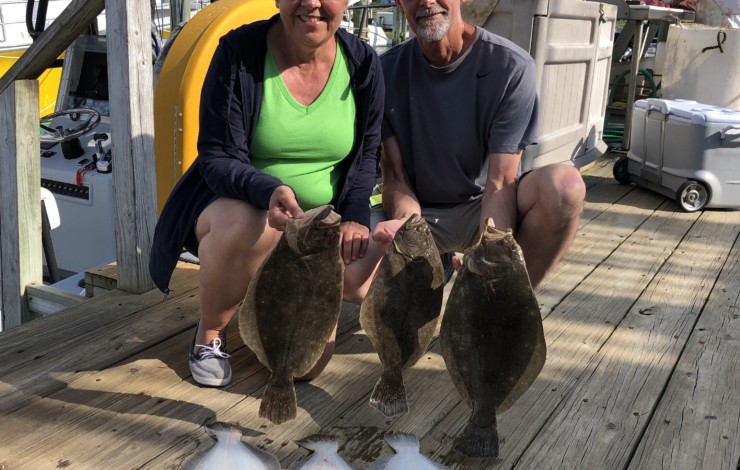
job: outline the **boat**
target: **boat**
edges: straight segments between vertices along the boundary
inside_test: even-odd
[[[0,78],[6,73],[31,44],[33,40],[26,27],[26,10],[27,0],[0,0]],[[48,114],[54,111],[61,74],[61,59],[54,66],[46,70],[39,78],[39,99],[40,115]],[[66,7],[70,0],[49,0],[49,6],[47,12],[47,25]]]
[[[41,129],[41,192],[49,222],[49,233],[44,235],[44,283],[76,295],[85,295],[81,281],[86,270],[110,263],[116,259],[113,179],[109,168],[85,167],[98,157],[110,158],[110,125],[107,100],[107,57],[105,12],[101,12],[88,32],[75,40],[51,67],[44,71],[39,78],[39,118],[50,130],[62,125],[65,129],[83,128],[79,135],[65,142]],[[42,1],[26,0],[0,0],[0,78],[11,68],[33,43],[35,31],[44,31],[69,5],[72,0],[49,0],[45,2],[46,14],[39,15]],[[169,36],[171,19],[169,2],[158,0],[153,15],[153,37]],[[62,111],[79,108],[92,109],[96,114],[95,123],[84,114],[81,119]],[[190,17],[210,2],[190,1]],[[26,20],[26,10],[30,4],[34,14],[30,28]]]
[[[29,32],[26,17],[26,12],[29,0],[0,0],[0,78],[7,72],[33,42],[32,36]],[[64,53],[54,65],[46,70],[38,79],[39,83],[39,108],[40,116],[48,115],[55,111],[62,72]],[[171,7],[169,1],[155,0],[155,7],[152,17],[154,30],[158,36],[165,39],[169,36],[171,29]],[[47,0],[46,13],[43,23],[45,27],[52,23],[70,3],[72,0]],[[189,0],[189,15],[182,18],[189,18],[209,4],[209,0]],[[100,35],[105,35],[106,21],[104,12],[97,17],[95,28]],[[36,13],[41,3],[30,0]]]

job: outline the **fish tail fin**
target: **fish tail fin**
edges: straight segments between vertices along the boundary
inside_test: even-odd
[[[259,417],[266,418],[275,424],[279,424],[297,417],[297,407],[295,387],[292,379],[285,382],[278,382],[271,377],[262,396],[259,411]]]
[[[369,401],[371,406],[381,412],[387,417],[393,417],[408,412],[408,405],[406,393],[401,374],[389,374],[384,371],[374,388]]]
[[[318,452],[322,450],[326,450],[330,452],[337,452],[339,445],[338,440],[332,436],[324,434],[315,434],[296,441],[297,444],[311,451]]]
[[[237,423],[232,423],[215,421],[205,425],[206,433],[218,442],[226,442],[230,440],[241,440],[242,433]]]
[[[472,458],[497,458],[499,454],[499,439],[496,422],[491,426],[480,426],[474,423],[472,419],[455,441],[454,449]]]
[[[409,433],[398,432],[400,433],[387,434],[384,438],[389,445],[398,453],[404,450],[411,450],[417,452],[419,451],[420,445],[418,437]]]

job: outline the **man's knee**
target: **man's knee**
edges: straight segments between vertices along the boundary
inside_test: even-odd
[[[542,202],[546,204],[551,204],[553,210],[560,212],[575,212],[579,213],[582,209],[586,190],[584,182],[579,170],[574,167],[562,164],[556,164],[543,168],[546,172],[545,185],[545,189],[542,195]]]

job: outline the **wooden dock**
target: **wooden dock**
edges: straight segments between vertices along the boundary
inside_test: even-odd
[[[448,376],[436,338],[429,352],[405,376],[411,412],[396,419],[387,419],[368,406],[367,400],[381,369],[378,358],[359,325],[356,306],[345,305],[340,324],[336,354],[323,374],[312,382],[297,384],[298,418],[278,426],[257,417],[260,396],[269,375],[231,327],[229,341],[234,377],[225,389],[201,388],[189,376],[187,353],[198,316],[197,265],[180,264],[168,300],[157,290],[138,295],[112,290],[61,312],[0,333],[0,470],[89,469],[171,469],[214,444],[202,425],[214,420],[239,422],[245,441],[276,454],[284,468],[294,466],[309,454],[294,441],[316,432],[333,433],[341,440],[340,454],[355,468],[366,468],[374,460],[393,451],[381,439],[385,433],[402,431],[418,435],[423,454],[454,469],[740,469],[740,211],[680,212],[674,202],[638,187],[620,185],[611,178],[611,162],[603,159],[581,170],[589,188],[579,233],[566,258],[538,289],[548,350],[547,362],[536,382],[511,409],[499,416],[502,455],[495,461],[465,459],[451,451],[453,440],[468,420],[470,411],[460,400]]]

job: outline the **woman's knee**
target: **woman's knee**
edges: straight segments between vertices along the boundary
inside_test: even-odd
[[[300,377],[295,378],[296,381],[309,381],[321,374],[328,364],[332,357],[335,349],[336,335],[336,328],[326,343],[324,351],[318,361],[308,373]]]
[[[241,253],[247,253],[255,249],[271,249],[279,235],[274,230],[267,226],[267,212],[256,208],[249,203],[232,199],[220,198],[206,208],[199,218],[196,233],[201,244],[206,240],[212,250],[232,252],[236,257]]]

